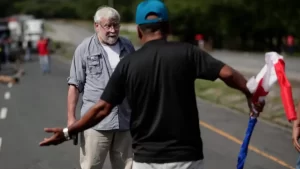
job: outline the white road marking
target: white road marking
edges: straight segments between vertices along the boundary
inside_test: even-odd
[[[6,107],[2,107],[4,108],[1,108],[0,115],[0,119],[5,119],[6,118],[8,109]]]
[[[8,88],[10,88],[14,85],[12,83],[8,83]]]
[[[9,100],[11,96],[10,92],[5,92],[4,97],[4,99]]]
[[[1,151],[2,140],[1,136],[0,139],[0,149]]]

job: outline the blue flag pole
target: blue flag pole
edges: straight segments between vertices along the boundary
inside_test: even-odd
[[[248,128],[247,128],[243,142],[241,146],[240,151],[238,157],[237,169],[243,169],[244,167],[244,166],[246,159],[248,151],[248,148],[253,131],[255,126],[257,122],[257,118],[255,117],[250,117],[248,124]]]

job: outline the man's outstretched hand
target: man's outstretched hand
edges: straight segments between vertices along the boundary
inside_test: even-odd
[[[294,122],[293,129],[292,138],[293,144],[296,150],[300,153],[300,146],[298,141],[300,137],[300,127],[299,122],[297,123],[298,122]]]
[[[66,139],[64,135],[63,130],[62,128],[45,128],[44,131],[48,133],[53,133],[52,137],[46,138],[41,142],[40,141],[40,146],[42,146],[57,145],[62,143],[67,140]]]

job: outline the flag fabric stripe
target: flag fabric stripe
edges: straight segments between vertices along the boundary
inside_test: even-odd
[[[248,151],[248,147],[250,142],[254,127],[255,127],[257,120],[257,118],[251,118],[251,116],[248,123],[248,127],[245,134],[245,137],[241,146],[240,151],[238,157],[237,169],[243,169],[244,167],[244,163],[245,165],[246,158]]]
[[[274,65],[276,74],[278,79],[278,82],[280,86],[280,90],[281,98],[285,112],[288,121],[292,121],[297,119],[296,115],[294,103],[292,93],[291,85],[287,78],[285,74],[285,64],[283,60],[281,59]]]
[[[262,84],[263,84],[263,78],[261,79],[260,80],[256,89],[255,93],[253,93],[252,101],[254,104],[259,102],[259,99],[262,97],[267,96],[268,92],[269,91],[266,91]]]

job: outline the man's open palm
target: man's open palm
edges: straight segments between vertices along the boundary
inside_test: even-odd
[[[67,140],[66,139],[64,136],[63,129],[61,128],[45,128],[44,131],[48,133],[53,133],[52,137],[46,138],[41,142],[40,141],[40,146],[42,146],[57,145],[62,143]]]

